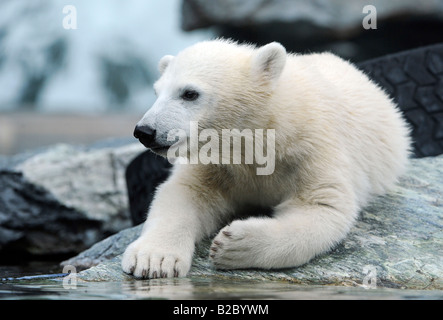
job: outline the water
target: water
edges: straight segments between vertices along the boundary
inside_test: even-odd
[[[63,268],[59,266],[60,261],[46,260],[34,260],[32,261],[21,262],[21,264],[7,265],[0,265],[0,281],[4,281],[5,278],[17,278],[27,276],[31,276],[52,274],[61,273]]]
[[[46,299],[51,300],[89,300],[128,299],[132,300],[147,299],[198,300],[226,300],[251,299],[266,300],[270,299],[287,300],[312,299],[333,299],[337,300],[348,299],[362,299],[366,300],[383,299],[409,300],[414,299],[436,299],[443,300],[443,290],[408,290],[383,288],[367,289],[363,287],[313,286],[299,285],[284,281],[268,281],[249,279],[235,279],[216,276],[206,277],[202,276],[184,278],[141,280],[117,281],[87,282],[74,278],[63,278],[63,268],[59,266],[59,261],[32,261],[18,265],[0,266],[0,300]]]
[[[166,279],[138,280],[115,282],[99,282],[63,281],[63,278],[45,279],[40,276],[36,278],[25,280],[3,280],[0,284],[0,299],[6,300],[29,299],[69,300],[142,299],[209,300],[257,299],[261,300],[276,299],[280,300],[317,299],[333,299],[337,300],[346,299],[397,299],[401,300],[420,299],[443,299],[443,291],[437,290],[432,291],[389,289],[384,288],[368,289],[360,287],[308,286],[301,286],[286,282],[272,281],[242,280],[225,279],[210,277]]]

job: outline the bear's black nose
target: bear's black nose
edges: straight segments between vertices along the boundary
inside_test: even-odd
[[[153,146],[156,146],[157,144],[155,141],[156,134],[156,130],[148,126],[141,126],[137,125],[135,128],[134,133],[134,137],[138,139],[145,147],[149,148]]]

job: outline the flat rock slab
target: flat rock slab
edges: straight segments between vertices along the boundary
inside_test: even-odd
[[[250,270],[217,271],[211,265],[208,258],[210,238],[198,244],[189,277],[205,277],[287,281],[299,284],[312,285],[328,285],[381,287],[411,289],[443,289],[443,156],[439,156],[412,160],[409,171],[389,194],[377,198],[366,208],[362,211],[359,219],[346,239],[332,251],[316,258],[309,263],[301,267],[272,271]],[[137,226],[123,231],[97,244],[87,251],[63,263],[83,266],[99,264],[77,274],[80,279],[86,281],[121,281],[134,279],[122,272],[120,267],[121,255],[127,245],[138,237],[142,226]]]

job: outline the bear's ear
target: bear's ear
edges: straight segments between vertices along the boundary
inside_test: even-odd
[[[272,42],[258,49],[253,57],[252,62],[252,72],[263,79],[271,82],[274,80],[278,79],[281,74],[286,62],[286,50],[281,44],[276,42]]]
[[[158,69],[161,75],[162,74],[163,74],[165,70],[169,64],[174,58],[174,56],[170,55],[165,55],[165,56],[161,58],[158,65]]]

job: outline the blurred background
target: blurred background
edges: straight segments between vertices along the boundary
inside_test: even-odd
[[[358,62],[387,54],[443,41],[443,0],[374,0],[369,3],[365,0],[127,0],[0,0],[0,155],[10,155],[59,142],[85,144],[110,137],[131,139],[133,126],[154,101],[152,85],[157,77],[157,62],[164,54],[174,54],[195,42],[220,36],[251,43],[262,44],[278,40],[291,52],[331,51],[351,61]],[[365,29],[361,23],[370,13],[363,13],[363,8],[370,3],[376,10],[376,29]]]

